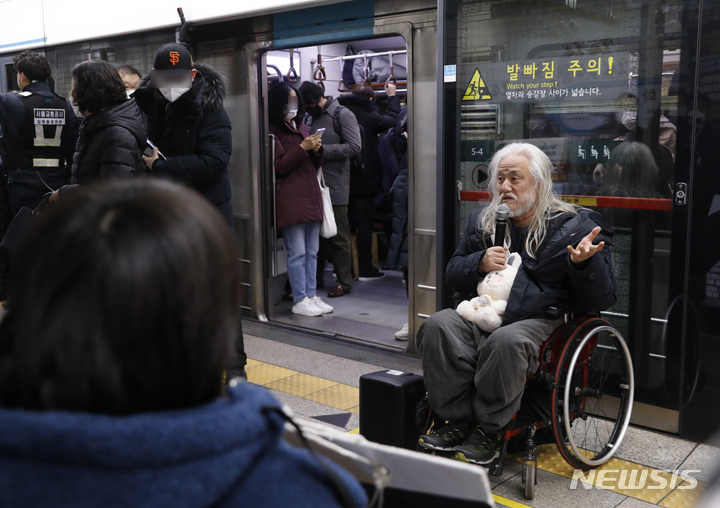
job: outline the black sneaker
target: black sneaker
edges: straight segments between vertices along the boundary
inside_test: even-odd
[[[385,273],[378,270],[375,270],[371,272],[360,272],[358,279],[360,281],[371,281],[381,279],[385,277]]]
[[[456,453],[455,458],[461,461],[484,465],[490,464],[499,457],[503,441],[503,433],[485,433],[480,426],[476,426],[466,441],[455,449]]]
[[[473,421],[457,421],[455,422],[449,422],[439,427],[435,433],[421,435],[418,442],[421,447],[431,450],[446,451],[451,451],[456,447],[466,441],[466,440],[471,433],[473,428]]]

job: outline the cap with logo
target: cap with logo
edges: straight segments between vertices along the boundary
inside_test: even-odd
[[[154,61],[154,68],[157,74],[172,79],[172,78],[184,76],[193,69],[193,64],[191,55],[184,45],[176,43],[168,43],[159,48],[155,54]]]

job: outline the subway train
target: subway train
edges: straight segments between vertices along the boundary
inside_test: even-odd
[[[619,293],[618,303],[604,314],[626,338],[637,373],[633,423],[700,442],[720,427],[717,397],[720,381],[715,362],[720,360],[717,311],[720,307],[720,243],[717,222],[720,211],[720,185],[714,153],[720,114],[715,35],[720,23],[719,1],[487,0],[274,1],[262,6],[243,2],[215,6],[188,0],[181,6],[193,30],[194,59],[214,67],[228,79],[226,107],[233,126],[233,153],[230,165],[236,233],[241,250],[244,317],[284,329],[307,332],[338,341],[368,345],[400,355],[419,355],[414,338],[422,322],[436,311],[457,303],[444,278],[444,269],[464,233],[467,213],[488,201],[488,162],[494,152],[512,140],[537,144],[553,161],[553,185],[565,201],[600,210],[618,235],[613,254]],[[328,96],[341,97],[366,78],[374,88],[382,111],[385,81],[394,80],[408,113],[409,179],[408,217],[409,269],[406,275],[390,266],[382,280],[354,283],[351,294],[332,300],[336,312],[322,318],[295,317],[282,297],[287,277],[283,243],[274,224],[274,191],[272,145],[268,132],[267,89],[274,80],[322,82]],[[17,89],[11,57],[28,48],[45,53],[52,65],[56,92],[69,97],[71,68],[88,57],[149,71],[157,47],[178,37],[180,24],[174,4],[127,2],[113,12],[95,4],[72,0],[53,6],[45,2],[0,3],[0,93]],[[630,158],[621,163],[612,154],[629,145],[643,145],[652,176],[649,189],[611,181],[632,173]],[[387,243],[386,229],[378,218],[372,251],[378,268],[383,269]],[[397,341],[393,334],[408,323],[410,341]],[[332,264],[325,271],[325,288],[332,284]],[[6,19],[32,20],[13,28]]]

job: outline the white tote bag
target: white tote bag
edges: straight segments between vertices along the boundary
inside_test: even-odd
[[[323,221],[320,227],[320,235],[325,238],[331,238],[337,234],[337,228],[330,194],[330,190],[325,183],[322,167],[318,171],[318,179],[322,198],[323,208]]]

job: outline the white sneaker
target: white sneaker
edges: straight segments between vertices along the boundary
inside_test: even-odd
[[[409,323],[405,323],[407,324],[404,324],[403,328],[394,334],[394,335],[397,340],[406,341],[409,339]]]
[[[328,314],[333,312],[334,308],[331,306],[322,301],[322,300],[319,296],[315,296],[315,297],[310,298],[311,302],[318,308],[322,311],[323,314]]]
[[[320,308],[316,306],[310,298],[307,297],[300,301],[296,303],[292,308],[292,313],[305,316],[312,317],[319,316],[323,314],[323,312]]]

